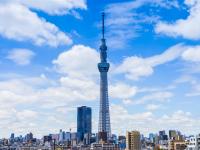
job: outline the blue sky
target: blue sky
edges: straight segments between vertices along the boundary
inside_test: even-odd
[[[99,73],[97,67],[99,60],[99,49],[101,34],[101,12],[106,11],[106,36],[108,48],[108,56],[111,67],[109,74],[109,91],[112,133],[125,134],[126,130],[138,130],[145,134],[164,129],[176,129],[188,134],[198,134],[200,129],[200,123],[198,103],[200,95],[200,42],[200,21],[200,0],[131,0],[127,1],[117,0],[87,0],[59,0],[46,0],[42,2],[38,0],[30,0],[25,2],[21,0],[1,0],[0,6],[0,104],[0,129],[1,137],[8,137],[11,132],[18,134],[24,134],[31,131],[39,137],[44,134],[55,133],[60,129],[76,131],[76,107],[83,105],[91,106],[93,110],[93,132],[97,132],[99,99]]]

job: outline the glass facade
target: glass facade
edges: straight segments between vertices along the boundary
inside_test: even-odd
[[[79,140],[83,141],[84,135],[85,134],[87,133],[91,134],[92,130],[92,111],[90,107],[82,106],[83,107],[78,107],[77,112],[77,132],[79,139]]]

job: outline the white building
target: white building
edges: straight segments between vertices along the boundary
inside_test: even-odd
[[[187,150],[197,150],[195,149],[196,147],[196,137],[194,136],[190,136],[187,140],[187,144],[188,142],[187,146]]]
[[[200,135],[199,133],[196,137],[196,150],[200,150]]]

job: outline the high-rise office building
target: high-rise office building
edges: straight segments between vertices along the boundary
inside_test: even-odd
[[[14,139],[15,137],[14,133],[11,133],[10,139]]]
[[[82,106],[83,107],[78,107],[77,112],[77,132],[79,140],[83,141],[84,135],[84,134],[88,133],[91,134],[92,130],[92,111],[90,107]]]
[[[166,145],[167,147],[168,141],[168,135],[165,134],[165,130],[161,131],[159,131],[159,144],[162,145]]]
[[[140,136],[140,132],[136,131],[130,131],[132,132],[127,132],[126,135],[126,150],[141,150],[141,143]]]
[[[59,136],[59,142],[63,142],[65,138],[65,133],[66,132],[62,131],[62,129],[60,129]]]
[[[175,139],[177,137],[177,133],[176,130],[169,130],[169,139]]]
[[[151,133],[149,135],[149,139],[151,143],[154,143],[155,139],[155,134]]]
[[[159,134],[160,138],[163,138],[164,135],[166,135],[165,132],[165,130],[161,131],[159,131]]]
[[[33,134],[31,132],[29,133],[25,136],[25,140],[28,142],[30,142],[33,138]]]
[[[100,47],[100,55],[101,61],[102,62],[98,63],[98,67],[100,74],[100,100],[99,117],[99,133],[101,133],[106,132],[109,140],[111,133],[110,119],[109,108],[108,91],[108,87],[107,74],[110,65],[109,64],[107,61],[107,50],[106,41],[104,37],[104,12],[102,15],[102,37],[101,41],[102,43]]]

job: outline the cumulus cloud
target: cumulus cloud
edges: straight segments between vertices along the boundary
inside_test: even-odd
[[[125,76],[129,79],[133,80],[137,80],[141,77],[146,77],[154,73],[154,67],[170,62],[178,58],[179,58],[182,53],[186,48],[183,45],[179,44],[178,44],[166,50],[166,51],[159,55],[151,56],[153,57],[144,58],[136,56],[133,56],[125,58],[121,64],[116,68],[115,72],[118,73],[125,73]]]
[[[113,85],[112,85],[109,87],[110,93],[113,98],[125,99],[135,96],[135,95],[137,92],[137,87],[122,83],[117,83]]]
[[[116,105],[111,105],[111,116],[112,130],[115,132],[119,132],[123,135],[125,133],[127,129],[130,130],[138,130],[143,134],[149,135],[149,129],[151,129],[151,132],[155,132],[156,133],[160,130],[164,130],[162,129],[168,130],[172,129],[179,130],[185,133],[186,134],[196,134],[196,133],[199,129],[200,122],[200,118],[193,116],[192,116],[190,112],[185,112],[181,110],[176,111],[172,113],[166,114],[161,114],[158,116],[149,111],[148,112],[134,113],[129,112],[125,107],[118,105],[114,104]],[[122,121],[127,123],[122,124],[121,125]],[[191,130],[191,128],[193,129],[195,130]],[[148,123],[148,128],[147,126]],[[119,126],[120,123],[120,127]]]
[[[30,64],[31,61],[35,54],[34,52],[28,49],[14,49],[10,51],[9,52],[7,58],[11,60],[17,64],[20,65],[26,65]]]
[[[196,97],[200,96],[200,88],[199,84],[194,84],[192,88],[192,90],[187,93],[186,92],[186,96],[193,97],[195,96]]]
[[[162,21],[158,23],[155,27],[156,34],[157,33],[159,33],[164,34],[168,36],[175,37],[182,37],[186,39],[195,40],[199,40],[200,38],[200,28],[199,24],[200,16],[200,2],[199,0],[195,0],[189,1],[191,0],[185,0],[185,4],[188,5],[189,9],[189,16],[185,19],[179,19],[172,23],[164,22]]]
[[[16,79],[7,79],[3,81],[0,81],[0,101],[3,105],[0,106],[1,109],[0,114],[1,122],[1,126],[0,131],[4,130],[2,134],[6,137],[9,131],[13,131],[17,134],[24,134],[29,131],[31,131],[38,135],[42,135],[57,130],[61,128],[71,128],[68,122],[75,122],[74,115],[76,110],[75,108],[81,105],[85,105],[96,100],[99,95],[99,88],[97,84],[92,82],[92,81],[80,79],[78,80],[77,78],[73,79],[68,77],[62,77],[58,80],[52,80],[42,76],[33,78],[29,77],[20,77]],[[50,116],[56,117],[56,121],[57,126],[53,125],[47,125],[52,124],[55,120],[49,119],[46,119]],[[73,108],[72,115],[69,116],[69,111],[63,111],[63,108],[67,109],[69,108]],[[39,126],[48,126],[48,128],[38,128]],[[66,119],[66,116],[68,116],[68,121],[62,121]],[[20,130],[16,127],[21,127],[24,129]],[[35,126],[31,127],[30,122]],[[6,128],[9,126],[9,129]]]
[[[60,45],[68,45],[72,43],[72,41],[70,37],[63,32],[58,29],[58,27],[51,23],[47,22],[44,18],[40,18],[36,13],[31,11],[30,9],[23,5],[18,3],[12,2],[13,3],[10,2],[6,3],[0,3],[0,35],[6,38],[15,40],[20,41],[30,41],[34,43],[36,45],[46,45],[56,47]]]
[[[17,117],[21,120],[25,120],[30,118],[34,119],[32,118],[37,118],[38,116],[37,112],[30,110],[24,109],[26,110],[23,110],[19,112],[17,112]]]
[[[17,131],[14,133],[22,134],[22,133],[24,134],[28,132],[36,131],[37,126],[35,124],[36,119],[37,121],[38,116],[38,112],[29,109],[25,109],[23,110],[17,109],[13,107],[7,107],[3,106],[5,107],[1,107],[0,115],[1,121],[0,126],[1,124],[1,129],[2,135],[0,136],[8,137],[10,133],[7,132],[12,131]]]
[[[90,76],[97,75],[98,71],[97,66],[98,61],[99,63],[99,55],[97,51],[96,50],[86,46],[82,45],[75,45],[70,49],[60,54],[57,59],[54,60],[53,63],[55,65],[58,72],[66,74],[70,76],[82,77],[86,77]]]
[[[173,93],[169,92],[170,91],[166,91],[162,92],[164,91],[160,91],[158,92],[154,92],[148,95],[146,95],[142,97],[138,100],[134,100],[136,101],[132,103],[137,104],[143,104],[149,102],[156,102],[154,101],[160,102],[164,102],[168,101],[173,97]]]
[[[86,0],[75,0],[77,1],[71,0],[43,0],[43,2],[42,2],[39,0],[31,0],[27,1],[21,0],[1,0],[0,4],[1,3],[17,3],[22,4],[27,7],[32,9],[42,11],[51,15],[62,15],[75,12],[76,9],[83,9],[83,10],[87,9],[87,7]]]
[[[188,47],[188,48],[184,53],[183,51],[182,57],[184,60],[192,62],[200,62],[200,46],[190,46],[192,47]]]
[[[200,87],[199,85],[200,81],[198,77],[198,73],[196,77],[192,74],[185,74],[187,75],[183,75],[179,77],[179,78],[174,81],[176,82],[174,82],[176,86],[180,86],[181,85],[185,86],[190,87],[189,90],[187,90],[184,94],[185,96],[190,97],[196,97],[197,95],[197,98],[200,94]]]
[[[148,104],[146,107],[147,110],[151,111],[159,109],[161,106],[156,104]]]
[[[83,9],[83,10],[87,9],[86,0],[58,0],[43,0],[42,2],[39,0],[31,0],[27,1],[21,0],[15,0],[13,1],[17,1],[25,5],[30,8],[37,9],[35,10],[40,10],[47,13],[51,15],[62,15],[72,12],[72,14],[75,9]]]
[[[77,107],[81,105],[92,104],[98,99],[99,95],[99,86],[96,74],[98,73],[97,62],[99,62],[99,54],[92,48],[81,45],[75,45],[71,49],[60,54],[54,62],[55,67],[59,74],[59,78],[54,80],[50,79],[44,74],[38,77],[32,77],[16,76],[11,78],[6,78],[2,81],[0,81],[0,102],[5,105],[0,106],[2,113],[0,111],[0,118],[5,118],[1,123],[1,129],[4,128],[6,130],[2,133],[5,137],[7,132],[12,130],[18,134],[24,134],[29,131],[31,131],[38,135],[42,135],[50,133],[61,128],[68,128],[77,129],[74,125],[76,117],[74,115]],[[36,116],[33,111],[37,110],[37,114],[41,117],[32,117],[32,120],[26,118],[30,115]],[[16,112],[24,113],[28,115],[21,115],[21,117],[17,117],[17,122],[16,119]],[[13,108],[13,113],[7,114],[4,110],[8,110],[8,109],[12,110]],[[46,129],[42,128],[38,129],[38,126],[49,126]],[[70,111],[64,111],[64,107],[67,110],[68,108],[72,108]],[[6,127],[12,123],[8,130]],[[68,116],[67,121],[62,121],[66,119],[66,116]],[[56,127],[54,126],[52,122],[56,123]],[[23,130],[19,130],[20,127]],[[70,124],[67,122],[72,122]],[[29,124],[31,121],[31,125]]]
[[[130,56],[124,59],[121,64],[115,66],[117,67],[114,69],[114,73],[119,74],[124,74],[127,79],[133,80],[137,80],[141,78],[142,77],[147,77],[153,74],[154,73],[154,69],[158,66],[161,65],[177,60],[183,60],[187,62],[191,62],[198,63],[200,62],[200,49],[199,45],[193,45],[195,46],[181,44],[177,44],[177,45],[171,47],[164,51],[163,53],[145,58],[137,56]]]

